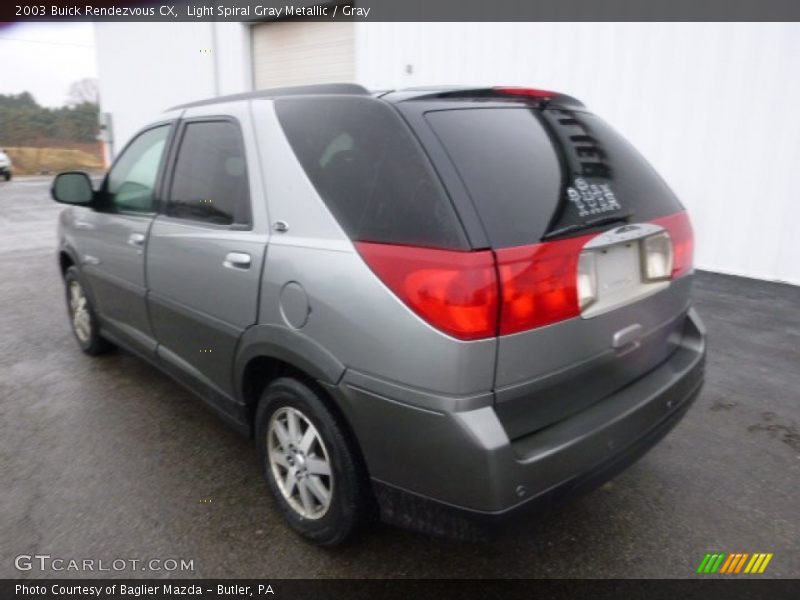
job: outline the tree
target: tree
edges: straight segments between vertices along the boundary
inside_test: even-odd
[[[27,91],[20,94],[0,95],[0,147],[6,146],[47,145],[57,146],[64,143],[95,143],[98,130],[98,105],[85,101],[77,103],[70,107],[49,108],[41,107]]]
[[[14,108],[27,107],[39,108],[38,104],[30,93],[26,91],[19,94],[0,95],[0,107]]]
[[[66,106],[74,106],[86,103],[97,105],[99,104],[99,92],[97,80],[90,78],[85,78],[74,82],[70,85],[66,102]]]

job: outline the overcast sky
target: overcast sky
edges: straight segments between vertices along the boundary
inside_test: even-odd
[[[39,104],[46,106],[60,106],[64,104],[70,83],[85,78],[96,78],[93,25],[89,23],[22,23],[0,26],[0,94],[31,92]]]

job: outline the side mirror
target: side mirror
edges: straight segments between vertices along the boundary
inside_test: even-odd
[[[56,202],[74,205],[90,205],[94,198],[94,192],[91,180],[86,172],[72,171],[58,174],[55,178],[51,190],[51,195]]]

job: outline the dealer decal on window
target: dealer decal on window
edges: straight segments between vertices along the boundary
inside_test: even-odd
[[[621,207],[609,183],[605,183],[599,184],[589,183],[584,179],[579,177],[574,180],[573,186],[568,187],[566,192],[569,200],[573,203],[578,212],[578,216],[581,217],[596,215],[615,210],[620,210]]]

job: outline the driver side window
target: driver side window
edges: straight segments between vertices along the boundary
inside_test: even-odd
[[[152,212],[156,180],[170,129],[170,124],[147,130],[134,139],[115,163],[108,176],[106,190],[111,208],[117,211],[130,212]]]

